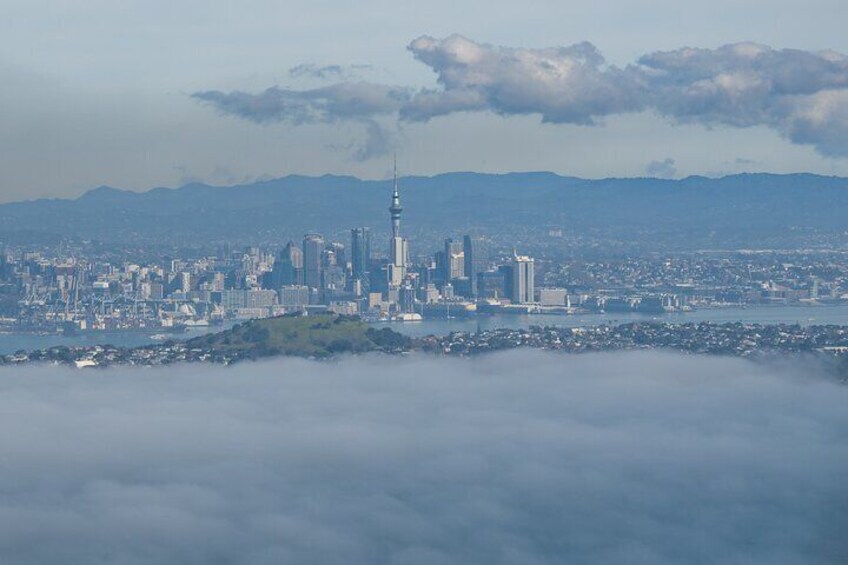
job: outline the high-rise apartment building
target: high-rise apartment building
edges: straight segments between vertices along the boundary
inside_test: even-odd
[[[516,304],[526,304],[534,302],[534,261],[532,257],[515,255],[512,262],[512,302]]]
[[[333,242],[327,245],[327,250],[332,252],[333,256],[333,264],[346,270],[347,264],[347,255],[345,245],[339,242]]]
[[[456,278],[464,276],[465,272],[465,264],[463,246],[462,242],[449,238],[445,240],[444,249],[444,276],[446,283]]]

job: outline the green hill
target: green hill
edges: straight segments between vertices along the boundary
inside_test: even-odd
[[[411,339],[387,328],[379,330],[371,328],[358,317],[327,314],[308,316],[285,316],[248,321],[223,332],[201,336],[190,340],[186,343],[189,348],[198,348],[209,351],[214,357],[235,360],[280,355],[323,358],[342,353],[360,353],[372,351],[397,352],[410,350],[412,343]]]

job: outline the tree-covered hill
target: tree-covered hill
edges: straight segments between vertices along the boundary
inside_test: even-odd
[[[338,354],[378,351],[392,352],[409,350],[412,340],[387,328],[379,330],[370,327],[357,317],[327,314],[308,316],[285,316],[249,321],[222,332],[198,337],[186,342],[187,347],[207,350],[215,357],[226,357],[231,359],[252,358],[280,355],[323,358]]]

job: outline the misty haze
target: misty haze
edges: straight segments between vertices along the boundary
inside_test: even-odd
[[[439,360],[417,357],[391,361],[375,355],[326,363],[284,360],[217,369],[182,366],[152,370],[122,369],[82,373],[45,367],[0,371],[0,425],[4,430],[0,547],[8,563],[457,563],[836,563],[848,548],[843,533],[848,515],[844,478],[848,467],[848,389],[808,364],[788,364],[770,368],[745,361],[654,353],[567,357],[526,351],[466,360]]]

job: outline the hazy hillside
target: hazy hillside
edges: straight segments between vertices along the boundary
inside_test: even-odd
[[[692,177],[681,180],[635,179],[585,180],[546,173],[516,173],[503,175],[453,173],[430,177],[409,177],[401,180],[405,233],[425,239],[475,230],[528,241],[554,227],[571,236],[636,242],[650,246],[747,246],[815,243],[821,235],[834,236],[848,231],[848,179],[805,174],[791,175],[747,174],[714,179]],[[352,226],[370,225],[378,238],[387,230],[390,183],[335,176],[317,177],[290,176],[248,185],[218,188],[194,183],[177,189],[158,188],[142,193],[99,187],[75,200],[44,200],[0,205],[0,241],[63,236],[89,238],[112,243],[175,243],[195,245],[227,240],[236,243],[281,241],[312,231],[341,235]]]

